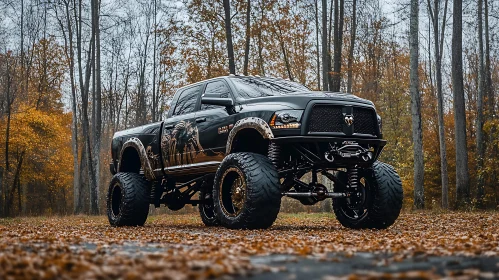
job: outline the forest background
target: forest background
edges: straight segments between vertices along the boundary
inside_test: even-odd
[[[281,77],[302,83],[312,89],[350,92],[373,101],[383,120],[383,135],[389,141],[380,159],[396,167],[403,181],[405,209],[497,209],[499,205],[499,188],[495,185],[499,174],[499,119],[496,113],[499,91],[499,0],[459,0],[393,1],[371,0],[235,0],[231,1],[173,0],[0,0],[0,216],[104,213],[106,187],[109,181],[110,141],[114,132],[135,126],[164,119],[175,90],[184,85],[229,73]],[[330,211],[329,201],[311,208],[286,200],[283,206],[284,211]]]

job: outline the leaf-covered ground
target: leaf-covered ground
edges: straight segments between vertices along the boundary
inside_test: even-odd
[[[208,228],[203,226],[197,215],[165,215],[149,217],[146,227],[111,228],[105,217],[91,217],[83,216],[0,219],[0,279],[62,278],[101,279],[195,279],[220,276],[245,276],[280,270],[276,267],[250,261],[255,257],[271,254],[302,256],[328,262],[341,262],[330,253],[340,253],[345,259],[359,252],[370,252],[387,256],[382,259],[381,266],[424,256],[468,256],[497,257],[499,253],[499,213],[455,213],[445,214],[423,213],[402,214],[394,226],[386,230],[351,230],[343,228],[331,214],[281,214],[274,226],[267,230],[230,230],[222,228]],[[410,272],[419,277],[434,278],[433,272]],[[480,276],[495,278],[499,276],[489,272]],[[454,275],[451,270],[446,275]],[[354,278],[360,275],[349,275]]]

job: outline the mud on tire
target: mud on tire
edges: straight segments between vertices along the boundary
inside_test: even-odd
[[[399,216],[403,200],[403,193],[402,184],[399,176],[392,166],[381,162],[377,161],[373,164],[372,169],[362,170],[360,175],[365,181],[365,185],[366,199],[364,207],[364,213],[359,213],[359,217],[355,219],[348,215],[346,201],[345,199],[333,199],[333,210],[339,222],[345,227],[357,229],[367,228],[378,229],[385,229],[392,225]],[[339,179],[346,182],[348,181],[344,173]]]
[[[150,191],[148,182],[142,175],[135,173],[120,172],[113,176],[108,189],[107,200],[107,213],[109,221],[112,226],[143,226],[147,218],[149,209],[149,195]]]
[[[267,157],[259,154],[243,152],[231,154],[226,157],[220,165],[216,174],[214,182],[213,195],[216,215],[222,225],[228,228],[237,229],[264,229],[270,227],[276,219],[280,209],[281,196],[278,174],[274,166]]]

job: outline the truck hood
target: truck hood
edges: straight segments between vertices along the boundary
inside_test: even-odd
[[[374,104],[370,101],[356,96],[352,94],[347,93],[333,92],[324,92],[312,91],[310,92],[301,92],[290,95],[276,96],[261,97],[257,98],[247,99],[241,102],[242,104],[255,105],[262,103],[273,103],[278,104],[282,106],[286,106],[295,109],[305,109],[308,103],[313,100],[324,100],[330,102],[337,102],[346,105],[360,105],[372,107],[374,108]]]

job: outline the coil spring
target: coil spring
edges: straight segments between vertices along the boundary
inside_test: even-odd
[[[359,177],[359,170],[356,168],[349,168],[348,170],[347,168],[348,180],[349,181],[348,183],[349,187],[355,189],[358,187]]]
[[[281,146],[275,143],[271,143],[269,146],[268,157],[275,167],[277,168],[279,165],[280,158]]]
[[[157,188],[156,184],[153,184],[151,187],[150,196],[150,200],[153,204],[154,203],[156,196]]]

